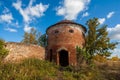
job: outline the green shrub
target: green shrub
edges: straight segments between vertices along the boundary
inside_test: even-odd
[[[9,50],[5,49],[5,41],[2,39],[0,39],[0,59],[5,57],[8,53],[8,51]]]

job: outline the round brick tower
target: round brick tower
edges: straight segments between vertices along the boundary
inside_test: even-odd
[[[47,39],[48,45],[46,49],[46,59],[52,62],[54,62],[59,65],[64,66],[72,65],[75,66],[77,62],[76,59],[76,46],[78,46],[82,48],[85,44],[85,37],[84,35],[86,31],[86,28],[82,25],[68,20],[65,20],[61,21],[49,27],[48,28],[46,31],[46,32],[48,36],[48,41]]]

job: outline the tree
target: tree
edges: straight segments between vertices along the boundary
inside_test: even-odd
[[[42,34],[44,35],[40,35],[38,39],[38,44],[41,46],[46,47],[47,45],[47,38],[46,34]]]
[[[26,32],[24,34],[24,40],[23,38],[22,43],[30,44],[29,43],[29,34],[30,33]]]
[[[24,33],[24,37],[22,41],[22,43],[29,44],[37,44],[37,38],[36,34],[37,36],[37,31],[33,28],[32,27],[29,33],[27,32]]]
[[[87,21],[88,31],[86,38],[86,44],[85,49],[86,47],[87,53],[88,51],[91,56],[92,56],[96,54],[102,55],[105,56],[110,56],[111,53],[110,50],[113,50],[115,47],[117,43],[112,43],[110,42],[110,38],[108,37],[107,26],[108,25],[101,25],[100,27],[100,24],[97,18],[92,18],[94,19],[91,19]]]
[[[8,54],[8,51],[5,47],[5,41],[2,39],[0,39],[0,59],[4,57]]]
[[[85,57],[83,58],[86,59],[87,63],[90,64],[92,62],[93,56],[97,55],[97,54],[105,57],[110,56],[111,53],[110,50],[113,50],[115,47],[117,43],[112,43],[110,42],[110,38],[108,37],[107,26],[108,25],[100,25],[100,24],[97,18],[93,18],[93,19],[88,20],[86,24],[87,24],[88,28],[88,32],[87,32],[85,40],[86,40],[86,44],[84,48],[85,49],[78,49],[83,53],[81,54]]]
[[[29,33],[27,32],[25,32],[23,38],[22,43],[29,44],[34,44],[39,45],[45,47],[47,46],[47,38],[46,34],[42,34],[33,28],[32,28]]]
[[[33,28],[32,28],[29,35],[29,39],[31,44],[37,44],[37,31]]]
[[[93,57],[93,61],[94,60],[98,62],[106,62],[107,60],[107,58],[101,55],[97,54]]]

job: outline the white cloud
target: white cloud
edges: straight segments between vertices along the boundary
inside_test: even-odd
[[[115,27],[111,28],[107,28],[107,30],[109,33],[109,37],[114,40],[120,40],[120,24],[117,24]]]
[[[9,28],[9,27],[4,30],[6,30],[12,32],[17,32],[17,30],[12,28]]]
[[[65,19],[71,20],[75,20],[80,12],[81,12],[87,9],[87,6],[90,2],[90,0],[64,0],[64,3],[63,1],[62,6],[57,7],[56,11],[57,9],[57,13],[55,14],[62,16],[64,16]]]
[[[115,12],[111,11],[113,12],[108,13],[107,17],[108,19],[112,17]]]
[[[97,20],[101,23],[99,24],[103,24],[106,20],[107,19],[111,18],[115,12],[112,11],[111,13],[110,11],[106,17],[108,18],[100,18]]]
[[[23,17],[25,21],[28,21],[29,19],[27,15],[25,13],[21,7],[22,5],[21,1],[17,1],[16,3],[13,3],[13,5],[16,9],[17,10],[18,10]]]
[[[103,24],[104,23],[106,19],[104,18],[99,18],[98,20],[100,24]]]
[[[11,13],[6,13],[8,14],[4,14],[0,15],[0,22],[4,22],[11,23],[13,19],[13,17]]]
[[[18,27],[18,22],[16,23],[12,22],[14,21],[13,15],[12,17],[12,14],[7,7],[4,7],[4,11],[3,9],[1,16],[0,14],[0,24],[4,24],[4,30],[11,32],[17,32],[17,30],[12,28],[11,29],[11,25],[13,27]]]
[[[41,3],[37,4],[34,6],[32,6],[32,5],[34,1],[32,0],[30,0],[29,5],[25,8],[23,10],[22,6],[22,2],[19,0],[15,3],[13,3],[14,8],[19,11],[20,14],[22,15],[25,22],[25,23],[29,23],[31,21],[35,18],[37,17],[38,18],[44,15],[44,13],[47,9],[49,5],[44,5]]]
[[[90,13],[86,12],[84,13],[83,13],[82,17],[86,17],[90,15],[88,14]]]
[[[120,59],[120,44],[118,44],[114,50],[111,50],[112,54],[111,53],[111,57],[116,56],[118,56]]]
[[[109,35],[110,39],[114,41],[119,43],[114,50],[111,51],[112,53],[111,57],[112,56],[116,56],[120,57],[120,24],[115,25],[117,26],[111,28],[107,28],[107,30],[109,34],[108,37]]]
[[[30,32],[30,31],[32,27],[30,27],[30,26],[26,24],[24,28],[25,33],[26,32]]]
[[[33,6],[31,5],[36,1],[34,0],[30,0],[29,5],[29,6]]]

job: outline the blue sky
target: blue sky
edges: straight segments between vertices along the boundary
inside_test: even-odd
[[[2,38],[7,41],[18,42],[20,42],[23,38],[24,31],[29,32],[32,27],[33,27],[42,33],[45,33],[46,28],[47,28],[51,25],[57,22],[65,19],[72,20],[85,26],[86,26],[85,22],[91,18],[95,17],[99,18],[99,23],[100,21],[101,25],[106,24],[108,25],[107,29],[109,33],[109,37],[111,38],[111,41],[115,41],[120,42],[120,4],[120,0],[0,0],[0,38]],[[120,56],[119,54],[120,52],[120,43],[115,50],[114,50],[112,55],[116,56],[116,55]]]

